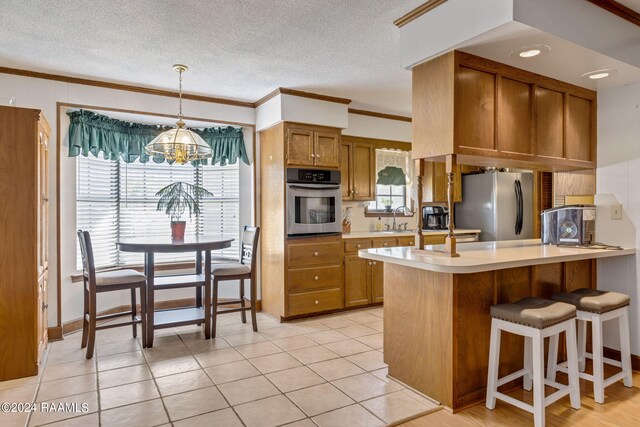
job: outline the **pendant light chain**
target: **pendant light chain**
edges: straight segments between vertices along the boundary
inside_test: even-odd
[[[180,68],[179,71],[179,120],[183,121],[182,120],[183,116],[182,107],[182,78],[183,68]]]

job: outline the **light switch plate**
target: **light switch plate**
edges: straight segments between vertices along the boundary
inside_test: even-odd
[[[614,220],[621,220],[622,218],[622,204],[616,204],[611,206],[611,219]]]

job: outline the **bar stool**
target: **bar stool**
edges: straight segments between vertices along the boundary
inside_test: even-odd
[[[528,297],[513,303],[501,304],[492,306],[490,311],[492,319],[487,387],[486,408],[494,410],[497,398],[534,414],[534,426],[539,427],[545,426],[545,408],[569,393],[572,408],[580,409],[580,401],[575,324],[576,310],[573,305],[538,298]],[[568,368],[569,376],[569,384],[565,385],[546,380],[544,374],[544,338],[557,335],[565,331],[569,362]],[[524,336],[524,368],[502,378],[498,378],[501,334],[502,331]],[[498,387],[523,376],[524,389],[528,391],[533,387],[533,406],[498,391]],[[545,384],[558,390],[545,398]]]
[[[628,309],[630,302],[630,297],[624,294],[585,288],[581,288],[568,293],[553,294],[551,299],[574,305],[577,310],[578,332],[578,349],[579,377],[592,382],[594,386],[594,400],[598,403],[604,403],[604,388],[622,379],[625,387],[632,387],[632,377],[629,330]],[[603,345],[602,326],[604,321],[618,319],[620,339],[621,361],[603,357]],[[566,372],[566,363],[557,364],[557,354],[558,340],[555,336],[550,342],[547,379],[554,381],[557,371]],[[586,353],[586,322],[591,322],[592,328],[592,353]],[[604,363],[622,368],[621,372],[604,379]],[[593,361],[593,376],[584,372],[586,359],[590,357]]]

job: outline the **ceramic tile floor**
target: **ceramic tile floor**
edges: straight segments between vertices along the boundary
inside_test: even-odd
[[[250,324],[242,324],[238,313],[219,316],[217,339],[205,340],[199,326],[190,326],[157,331],[153,349],[141,349],[140,341],[131,337],[131,329],[127,327],[98,331],[95,358],[86,360],[80,346],[81,333],[70,334],[62,341],[51,343],[44,367],[39,376],[0,383],[0,402],[73,403],[86,404],[86,411],[68,412],[0,413],[0,426],[154,426],[158,425],[195,426],[373,426],[388,424],[435,409],[436,405],[388,378],[382,354],[382,307],[377,307],[281,324],[264,314],[258,313],[258,333],[253,332]]]

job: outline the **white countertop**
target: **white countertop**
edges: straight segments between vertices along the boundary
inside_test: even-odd
[[[570,247],[560,247],[553,245],[542,245],[540,239],[529,239],[531,240],[467,243],[458,245],[457,250],[461,257],[451,258],[444,256],[430,255],[410,247],[403,247],[381,248],[361,250],[358,253],[360,257],[388,263],[393,263],[410,267],[444,273],[472,273],[517,267],[598,258],[632,255],[636,253],[635,248],[626,248],[621,250],[594,249]],[[443,250],[443,245],[424,246],[428,249]]]
[[[357,231],[342,235],[343,239],[382,238],[396,236],[400,237],[405,236],[415,236],[417,231],[404,231],[400,232],[386,231]],[[455,229],[453,234],[478,234],[482,231],[479,229]],[[447,235],[449,230],[423,230],[423,234],[426,236],[433,235]]]

